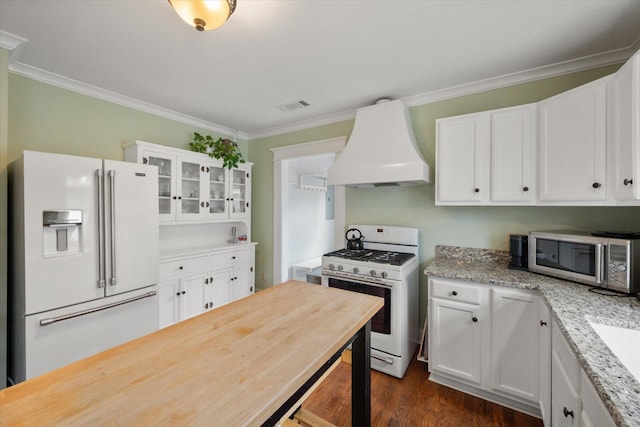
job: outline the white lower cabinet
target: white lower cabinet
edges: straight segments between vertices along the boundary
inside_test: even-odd
[[[226,304],[254,293],[255,277],[254,269],[255,247],[251,245],[243,248],[235,248],[192,256],[186,256],[165,261],[160,264],[159,304],[159,326],[162,328]]]
[[[539,416],[538,369],[539,297],[532,291],[431,277],[428,284],[429,289],[428,310],[429,316],[428,343],[430,379],[437,382],[484,398],[533,415]]]
[[[538,402],[539,362],[538,358],[539,324],[539,297],[533,293],[506,287],[492,287],[490,291],[491,295],[491,368],[490,383],[492,391],[512,397],[516,397],[528,402]]]
[[[551,424],[555,427],[561,427],[565,426],[576,427],[580,427],[580,416],[582,408],[582,404],[579,394],[579,368],[577,360],[554,323],[553,335],[552,354],[552,373],[551,377],[552,389],[552,411]]]
[[[581,422],[583,427],[615,427],[616,425],[607,410],[592,384],[584,371],[581,371],[581,394],[582,403]]]
[[[478,324],[478,317],[479,305],[464,303],[448,300],[433,298],[431,307],[432,317],[435,321],[431,323],[431,343],[430,347],[438,351],[432,351],[429,358],[431,369],[475,385],[481,385],[481,345],[480,328]]]
[[[436,277],[428,277],[428,353],[430,380],[508,407],[542,418],[544,426],[563,427],[612,427],[616,425],[596,390],[578,361],[577,357],[555,320],[551,320],[551,311],[535,291]]]
[[[552,383],[551,422],[552,427],[613,427],[615,424],[586,374],[581,367],[575,354],[554,320],[552,330],[552,366],[551,379]]]
[[[551,394],[552,396],[551,384],[551,318],[549,309],[543,301],[539,301],[539,306],[540,328],[538,353],[539,357],[539,405],[541,418],[545,426],[549,426],[551,418]]]

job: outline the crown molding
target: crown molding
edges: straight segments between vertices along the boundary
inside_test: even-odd
[[[486,91],[563,75],[626,61],[640,48],[640,36],[631,46],[607,52],[505,75],[402,98],[407,105],[411,107]],[[12,60],[28,40],[0,30],[0,47],[11,51],[9,71],[18,75],[92,97],[179,122],[233,137],[234,129],[190,116],[120,94],[106,90]],[[237,137],[249,141],[354,119],[356,109],[327,115],[254,132],[246,132],[238,131]]]
[[[640,50],[640,36],[631,46],[603,53],[532,69],[478,81],[448,88],[402,98],[407,105],[412,107],[472,94],[548,78],[550,78],[627,61],[636,51]],[[248,133],[248,140],[273,136],[347,120],[355,118],[355,110],[332,115],[328,115],[315,119],[311,119],[279,127],[275,127],[262,131]]]
[[[248,138],[249,141],[260,138],[274,136],[306,129],[353,119],[355,118],[356,110],[351,110],[349,111],[332,114],[306,120],[300,121],[294,123],[271,128],[255,132],[248,132]]]
[[[9,71],[15,74],[88,96],[137,110],[182,123],[228,136],[233,136],[234,129],[196,118],[130,97],[114,92],[109,91],[72,79],[47,71],[18,62],[13,62],[9,64]],[[246,140],[248,135],[244,132],[238,132],[238,137]]]
[[[28,40],[13,34],[7,32],[0,29],[0,47],[10,51],[14,51],[16,49],[21,45],[27,42]]]
[[[523,71],[478,81],[431,92],[403,98],[406,104],[411,107],[496,89],[564,75],[572,73],[623,62],[629,59],[638,49],[640,38],[630,47],[567,61]]]

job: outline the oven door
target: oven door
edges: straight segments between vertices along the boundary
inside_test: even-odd
[[[399,325],[398,310],[394,308],[398,302],[394,286],[377,283],[372,283],[355,279],[338,278],[329,276],[323,276],[323,283],[330,287],[377,296],[384,299],[384,306],[375,314],[371,320],[371,348],[394,355],[399,356],[401,352],[400,340],[401,335],[397,329]]]

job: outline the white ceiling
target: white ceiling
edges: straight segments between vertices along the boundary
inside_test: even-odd
[[[238,0],[236,11],[222,28],[201,33],[184,23],[165,0],[0,0],[0,30],[28,41],[17,44],[11,58],[10,71],[146,110],[175,116],[207,128],[225,131],[237,128],[243,137],[253,138],[351,116],[356,108],[374,103],[380,97],[403,98],[414,105],[444,91],[510,83],[627,59],[640,45],[640,0],[451,0],[447,1],[409,0]],[[311,106],[285,113],[276,107],[302,99]]]

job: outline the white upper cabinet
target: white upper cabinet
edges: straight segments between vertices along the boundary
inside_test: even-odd
[[[463,202],[467,204],[480,203],[484,200],[485,191],[488,195],[488,176],[484,169],[488,167],[487,134],[488,130],[484,118],[484,114],[480,113],[437,120],[436,125],[436,159],[436,174],[436,200],[438,204],[458,203]]]
[[[614,76],[612,82],[612,92],[610,98],[611,105],[610,117],[611,127],[610,131],[612,146],[611,161],[610,166],[612,170],[613,189],[616,200],[626,201],[631,200],[640,200],[640,52],[637,52]]]
[[[539,103],[540,120],[539,125],[540,186],[539,197],[540,201],[571,202],[605,201],[606,197],[606,103],[606,88],[609,77],[605,77],[547,99]]]
[[[224,167],[221,160],[213,159],[206,155],[140,141],[125,145],[125,160],[157,166],[159,171],[158,182],[158,200],[160,219],[161,223],[174,223],[211,222],[237,220],[250,221],[251,182],[251,163],[238,164],[238,167],[230,170]]]
[[[436,203],[441,205],[470,204],[498,204],[515,205],[532,203],[535,195],[534,158],[533,144],[535,139],[535,103],[521,106],[441,119],[436,121],[436,159]]]

